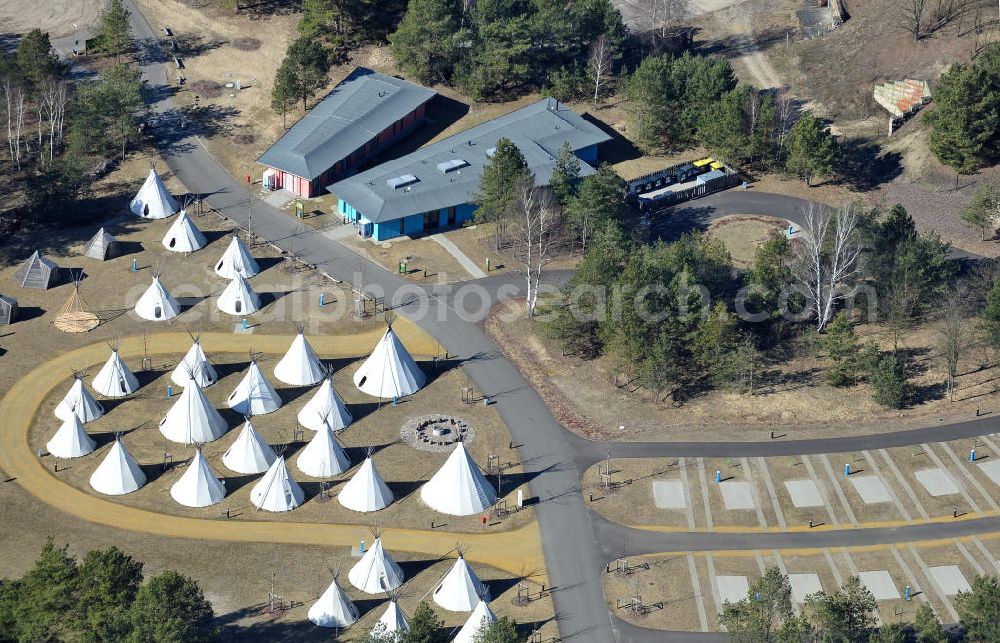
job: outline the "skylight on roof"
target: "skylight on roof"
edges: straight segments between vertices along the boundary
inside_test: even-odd
[[[453,159],[444,162],[438,163],[437,168],[443,173],[447,174],[460,169],[469,165],[469,163],[463,159]]]
[[[387,185],[394,190],[414,184],[420,180],[414,175],[410,174],[407,174],[396,177],[387,180]]]

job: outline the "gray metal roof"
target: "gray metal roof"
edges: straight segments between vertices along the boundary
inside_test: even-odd
[[[258,159],[259,163],[309,179],[314,179],[396,122],[436,95],[435,91],[400,79],[382,74],[363,67],[358,67],[288,131]]]
[[[610,136],[595,125],[553,99],[543,99],[533,104],[476,126],[418,150],[401,158],[385,163],[329,186],[327,190],[353,206],[370,221],[380,222],[469,202],[478,189],[481,173],[499,139],[505,136],[520,149],[538,185],[547,185],[554,169],[555,157],[564,142],[568,142],[575,151],[610,140]],[[406,175],[414,175],[418,181],[393,189],[391,181]],[[581,161],[581,175],[593,174],[594,169]],[[453,161],[464,161],[464,166]]]

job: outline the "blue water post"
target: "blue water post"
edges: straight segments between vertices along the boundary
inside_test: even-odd
[[[137,266],[137,259],[135,258],[133,258],[132,267],[132,272],[137,272],[138,267]]]
[[[395,396],[393,396],[393,403],[392,401],[393,406],[397,406],[397,397]]]
[[[242,326],[243,330],[247,330],[248,326],[246,317],[245,319],[244,317],[242,321]]]
[[[324,293],[320,293],[319,300],[319,304],[320,308],[325,306],[325,295]]]
[[[172,397],[172,386],[170,385],[168,385],[167,392],[167,397],[168,399]]]
[[[715,477],[715,481],[718,483],[721,483],[721,471],[717,469]]]
[[[969,460],[970,462],[974,462],[975,460],[975,450],[974,448],[970,450],[970,456]]]
[[[851,464],[847,463],[844,468],[844,474],[845,476],[849,476],[850,474],[850,465]]]
[[[360,553],[363,554],[365,553],[365,542],[366,541],[362,540],[360,542]]]
[[[758,590],[755,594],[755,599],[758,603],[759,602],[761,601],[761,595],[759,591]]]
[[[907,584],[904,591],[905,595],[905,600],[910,602],[911,598],[911,587]]]

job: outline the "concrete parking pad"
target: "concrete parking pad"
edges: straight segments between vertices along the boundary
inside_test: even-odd
[[[983,473],[987,475],[995,484],[1000,485],[1000,460],[991,460],[986,462],[980,463],[978,465]]]
[[[662,509],[685,509],[687,505],[685,500],[684,487],[680,480],[654,480],[652,484],[654,499],[656,507]]]
[[[892,497],[888,489],[883,481],[879,476],[872,475],[870,476],[853,477],[848,478],[865,504],[872,504],[890,502]]]
[[[793,600],[797,603],[805,603],[806,597],[812,594],[822,591],[822,586],[818,574],[812,573],[804,573],[796,574],[788,574],[789,582],[791,586]]]
[[[800,480],[789,480],[784,483],[787,490],[795,507],[799,508],[816,507],[823,506],[822,498],[815,482],[809,479],[802,479]]]
[[[917,479],[930,495],[935,497],[955,494],[959,493],[959,489],[949,474],[941,468],[934,468],[916,471],[914,475]]]
[[[720,575],[716,577],[716,587],[720,602],[724,603],[726,602],[735,603],[746,598],[749,590],[749,584],[746,576],[730,576]]]
[[[754,503],[752,490],[749,483],[744,481],[727,481],[719,484],[720,489],[726,509],[733,510],[753,509],[755,507]]]
[[[953,596],[963,591],[969,591],[971,587],[961,570],[957,565],[929,566],[930,574],[942,592],[948,596]]]
[[[900,595],[888,571],[884,570],[859,572],[858,576],[861,582],[873,595],[876,600],[888,600],[899,599]]]

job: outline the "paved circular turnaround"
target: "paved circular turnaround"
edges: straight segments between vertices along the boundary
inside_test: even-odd
[[[160,145],[168,166],[186,186],[200,186],[209,205],[243,226],[252,210],[254,233],[284,247],[293,238],[295,250],[327,273],[357,285],[363,265],[365,290],[386,298],[399,313],[413,320],[461,361],[464,371],[481,391],[495,400],[495,408],[516,442],[532,491],[539,501],[535,506],[548,578],[554,589],[552,595],[561,638],[584,642],[688,640],[716,640],[719,634],[653,631],[626,623],[609,612],[600,581],[605,562],[621,553],[607,550],[627,539],[633,553],[686,550],[755,549],[762,547],[814,547],[906,541],[1000,530],[1000,517],[879,529],[833,530],[820,533],[662,533],[616,525],[589,511],[580,492],[581,473],[602,455],[604,447],[575,436],[560,425],[537,393],[487,337],[481,327],[486,310],[498,300],[522,295],[522,280],[515,275],[484,278],[465,286],[422,287],[405,281],[316,230],[306,228],[287,215],[256,198],[248,206],[246,192],[206,150],[191,128],[165,127],[171,133]],[[732,443],[632,443],[615,445],[615,457],[647,457],[651,455],[766,455],[855,450],[951,439],[994,432],[993,423],[984,420],[915,431],[804,442]],[[800,224],[810,201],[738,188],[679,206],[667,214],[696,227],[728,214],[772,215]],[[149,90],[150,107],[167,125],[180,120],[155,32],[131,1],[126,0],[132,11],[132,26],[140,44],[140,66]]]

